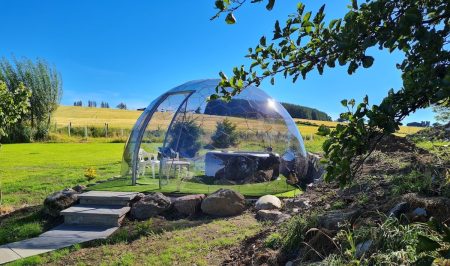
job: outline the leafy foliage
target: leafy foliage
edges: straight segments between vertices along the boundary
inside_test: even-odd
[[[228,119],[227,118],[220,122],[217,122],[216,126],[216,130],[214,134],[211,136],[212,144],[214,147],[221,148],[227,148],[231,146],[234,146],[238,144],[238,133],[236,130],[237,125],[232,122]]]
[[[449,3],[445,0],[432,1],[428,0],[370,0],[358,5],[357,1],[353,0],[345,17],[325,23],[325,4],[314,14],[306,11],[303,3],[298,3],[296,13],[289,16],[284,25],[276,21],[271,43],[265,36],[260,38],[259,44],[254,48],[250,48],[247,56],[252,62],[249,68],[242,66],[233,68],[233,74],[229,79],[224,73],[220,72],[221,81],[211,99],[223,98],[228,100],[251,84],[260,85],[262,80],[269,78],[274,85],[276,75],[290,76],[295,83],[299,77],[305,78],[315,68],[321,75],[327,67],[346,66],[348,74],[353,74],[359,67],[370,68],[376,59],[367,53],[372,46],[392,52],[397,50],[404,54],[404,60],[396,65],[402,73],[403,87],[395,91],[392,88],[380,104],[369,106],[367,96],[359,105],[353,100],[341,102],[349,110],[341,115],[341,120],[348,123],[338,125],[324,145],[325,155],[329,162],[327,169],[327,180],[338,179],[342,185],[349,183],[369,153],[384,135],[394,133],[399,127],[403,118],[418,109],[434,105],[448,105],[450,97],[450,52],[445,48],[449,45],[450,17]],[[216,1],[216,6],[219,10],[217,17],[222,13],[231,14],[246,1],[229,1]],[[273,8],[273,1],[268,1],[268,9]]]
[[[323,125],[323,124],[319,126],[317,134],[323,136],[329,135],[331,133],[331,129],[325,125]]]
[[[436,120],[445,124],[450,122],[450,104],[447,106],[441,105],[437,105],[433,107],[433,111],[436,113],[435,118]]]
[[[434,239],[422,234],[418,236],[418,242],[416,248],[417,254],[422,256],[416,261],[416,265],[434,265],[433,263],[440,265],[448,265],[450,262],[450,228],[445,224],[441,223],[434,219],[432,219],[426,224],[439,235],[439,239]]]
[[[203,133],[202,129],[199,126],[194,119],[188,119],[183,121],[176,121],[173,125],[168,134],[168,147],[172,149],[177,152],[179,152],[180,156],[190,158],[194,157],[201,147],[200,137]]]
[[[0,137],[7,135],[6,129],[11,125],[17,122],[21,117],[24,114],[28,111],[29,105],[29,99],[32,93],[21,83],[13,90],[9,90],[4,82],[0,80]]]
[[[57,109],[62,95],[62,83],[60,75],[55,68],[49,66],[47,62],[41,59],[34,61],[27,59],[18,60],[14,58],[12,63],[4,58],[0,62],[0,81],[4,82],[10,91],[14,90],[22,84],[32,92],[29,98],[29,112],[19,122],[23,125],[10,128],[9,135],[13,135],[17,138],[24,135],[27,131],[31,131],[31,139],[35,138],[39,139],[46,136],[49,127],[52,113]],[[15,129],[25,129],[25,131],[15,131]]]

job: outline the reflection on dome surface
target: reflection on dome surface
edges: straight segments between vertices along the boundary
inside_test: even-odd
[[[134,185],[154,185],[154,190],[183,193],[210,193],[220,188],[231,188],[247,195],[276,194],[294,190],[293,184],[307,174],[307,157],[302,138],[295,123],[284,107],[260,89],[251,86],[228,102],[219,100],[207,101],[208,97],[214,93],[219,80],[199,80],[189,82],[168,91],[153,101],[140,116],[132,130],[124,151],[121,174]]]

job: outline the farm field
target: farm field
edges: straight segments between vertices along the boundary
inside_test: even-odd
[[[70,106],[60,106],[55,113],[53,119],[57,127],[66,127],[71,122],[73,127],[80,127],[89,126],[104,127],[105,123],[108,123],[110,128],[122,128],[126,130],[131,129],[142,111],[98,108],[94,108]],[[311,134],[316,134],[318,127],[322,124],[329,127],[334,127],[339,123],[331,121],[322,121],[303,119],[295,119],[301,133],[303,134],[304,138]],[[251,119],[235,118],[230,119],[240,126],[261,128],[261,125],[253,125]],[[396,135],[405,136],[416,132],[420,130],[420,127],[413,127],[401,126]],[[217,117],[213,116],[209,116],[209,119],[202,121],[206,128],[211,129],[215,127]],[[169,122],[164,114],[157,114],[161,116],[156,119],[155,127],[160,126],[167,126]]]

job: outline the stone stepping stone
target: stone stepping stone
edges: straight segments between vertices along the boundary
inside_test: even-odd
[[[98,191],[90,191],[79,195],[80,204],[99,205],[114,205],[129,206],[129,202],[135,198],[139,194],[135,192],[120,192]]]
[[[126,206],[118,205],[90,205],[80,204],[71,207],[60,212],[62,216],[63,214],[65,224],[80,225],[88,225],[115,226],[120,226],[120,225],[126,214],[130,211],[130,207]]]
[[[78,226],[63,224],[49,231],[46,232],[37,237],[0,246],[0,264],[10,262],[18,259],[41,254],[66,247],[96,239],[102,239],[106,238],[116,231],[120,227],[90,226]]]

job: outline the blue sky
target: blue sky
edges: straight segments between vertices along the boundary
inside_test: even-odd
[[[144,107],[164,91],[190,80],[208,78],[217,78],[219,70],[230,74],[232,67],[250,62],[244,57],[249,47],[254,47],[262,35],[271,36],[275,20],[284,21],[289,14],[295,11],[297,1],[278,1],[271,12],[266,11],[263,4],[246,5],[236,13],[237,25],[228,25],[221,19],[213,21],[208,20],[215,14],[214,1],[183,1],[179,0],[165,1],[149,1],[89,0],[67,1],[53,0],[31,1],[0,1],[2,16],[0,44],[0,55],[33,58],[40,57],[55,65],[62,75],[64,92],[62,104],[70,105],[77,100],[108,101],[112,107],[123,100],[130,108]],[[327,112],[335,119],[343,109],[339,102],[346,97],[361,100],[367,93],[371,103],[379,103],[390,88],[401,88],[400,74],[394,65],[402,59],[401,54],[390,54],[383,51],[373,50],[371,54],[376,58],[373,68],[358,70],[356,74],[349,76],[344,68],[326,69],[322,76],[315,72],[306,79],[294,83],[279,76],[274,87],[267,82],[260,87],[278,100],[317,108]],[[346,12],[347,1],[324,1],[310,0],[304,2],[308,10],[317,11],[322,3],[326,3],[327,20],[340,17]],[[409,117],[404,121],[434,120],[431,110],[422,110]]]

